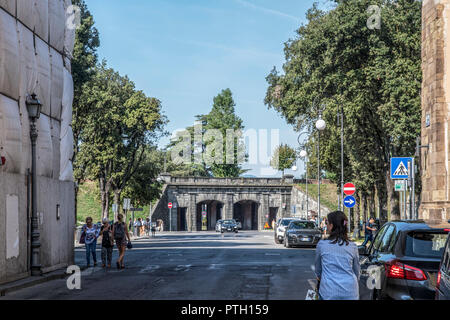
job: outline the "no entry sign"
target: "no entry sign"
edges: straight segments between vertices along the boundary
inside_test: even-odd
[[[168,204],[168,208],[170,209],[174,206],[173,205],[170,201]]]
[[[355,185],[351,183],[348,183],[344,185],[344,189],[343,190],[345,194],[349,196],[353,195],[356,191],[356,189]]]

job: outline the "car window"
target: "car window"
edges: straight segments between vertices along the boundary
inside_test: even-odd
[[[281,221],[282,225],[284,226],[288,226],[289,224],[292,220],[285,219]]]
[[[432,258],[441,258],[443,255],[448,234],[440,232],[424,232],[412,231],[407,234],[406,239],[405,254],[409,256],[421,257]]]
[[[382,237],[380,245],[378,251],[384,253],[389,252],[389,248],[391,243],[392,237],[393,239],[395,229],[393,225],[389,225],[384,233],[383,237]]]
[[[307,221],[294,221],[290,223],[289,228],[290,229],[315,229],[315,223]]]
[[[370,254],[374,254],[374,253],[379,251],[379,246],[380,248],[381,241],[384,235],[384,234],[389,226],[390,225],[386,225],[381,228],[381,229],[377,234],[375,238],[374,242],[372,246]]]
[[[445,252],[443,257],[442,262],[441,270],[448,275],[450,274],[450,237],[449,235],[447,242],[447,244]]]

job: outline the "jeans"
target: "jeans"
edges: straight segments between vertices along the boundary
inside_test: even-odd
[[[372,244],[373,240],[373,235],[369,234],[371,235],[365,235],[365,239],[362,245],[362,246],[366,246],[366,244],[370,241]]]
[[[90,256],[92,252],[92,255],[94,263],[98,262],[97,261],[96,256],[96,241],[94,240],[95,241],[89,244],[85,244],[86,248],[86,256],[87,266],[90,266]]]
[[[105,265],[111,265],[112,257],[113,247],[104,247],[102,246],[101,254],[102,264]]]

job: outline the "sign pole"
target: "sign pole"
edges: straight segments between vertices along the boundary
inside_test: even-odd
[[[172,208],[168,209],[170,210],[169,213],[169,231],[172,231]]]

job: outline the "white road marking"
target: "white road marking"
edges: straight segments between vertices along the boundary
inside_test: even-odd
[[[280,253],[265,253],[265,255],[270,256],[280,256]]]
[[[175,271],[183,271],[185,272],[190,270],[190,267],[193,265],[178,265],[175,269]]]
[[[225,264],[211,264],[208,269],[210,270],[222,268],[224,265]]]
[[[147,266],[143,269],[140,270],[139,273],[149,273],[153,272],[161,267],[158,265],[149,265]]]

